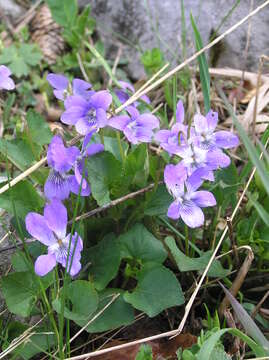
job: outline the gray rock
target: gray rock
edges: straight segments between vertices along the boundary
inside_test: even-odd
[[[141,51],[155,47],[160,47],[165,54],[166,58],[174,64],[180,61],[182,53],[181,48],[181,17],[180,0],[79,0],[80,6],[91,5],[93,15],[97,20],[97,28],[103,40],[109,57],[113,59],[120,43],[125,45],[123,55],[129,62],[128,68],[130,76],[137,79],[143,75],[143,67],[140,62]],[[258,60],[261,54],[268,53],[269,47],[269,5],[251,19],[251,34],[248,54],[245,65],[244,58],[244,51],[247,39],[248,21],[243,25],[224,39],[222,46],[217,48],[214,56],[218,66],[224,66],[242,69],[246,64],[246,68],[255,71],[258,67]],[[192,29],[190,23],[190,11],[194,16],[205,45],[209,42],[210,33],[218,28],[224,18],[232,8],[236,1],[232,0],[185,0],[185,13],[187,25],[188,55],[192,54],[194,50]],[[250,0],[243,0],[239,4],[220,28],[219,33],[223,32],[247,15],[250,11]],[[254,0],[254,8],[262,4],[264,0]]]
[[[5,15],[9,16],[13,19],[15,20],[16,19],[23,15],[25,13],[25,9],[17,4],[14,0],[0,0],[0,10],[2,10],[5,14]]]

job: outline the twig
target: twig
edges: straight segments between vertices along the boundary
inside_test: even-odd
[[[25,171],[12,180],[7,184],[0,188],[0,194],[4,193],[6,191],[10,188],[17,184],[19,182],[23,180],[35,171],[44,164],[46,163],[47,159],[47,157],[45,157],[43,158]]]
[[[120,293],[116,294],[114,294],[114,295],[110,301],[105,305],[103,309],[102,309],[92,318],[70,339],[70,343],[78,337],[81,333],[82,332],[94,321],[112,304],[120,295]]]
[[[76,221],[82,220],[88,218],[106,210],[119,204],[125,201],[133,198],[144,193],[153,189],[156,184],[153,183],[148,186],[135,192],[131,193],[128,194],[122,197],[112,201],[109,203],[101,207],[99,207],[90,211],[86,213],[76,217],[75,220]],[[68,224],[72,223],[72,220],[70,220]],[[161,181],[160,184],[162,183]]]
[[[251,315],[252,318],[255,318],[261,307],[266,300],[269,296],[269,290],[268,290],[260,301],[255,307],[252,312]]]

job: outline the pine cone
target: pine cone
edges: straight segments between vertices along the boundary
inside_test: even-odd
[[[45,4],[40,7],[35,16],[31,22],[30,26],[31,36],[32,41],[38,44],[43,54],[44,58],[48,63],[50,65],[54,64],[59,56],[64,52],[65,44],[62,35],[61,36],[62,29],[53,19],[49,7]]]

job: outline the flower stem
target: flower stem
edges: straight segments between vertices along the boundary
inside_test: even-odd
[[[185,225],[185,252],[188,257],[189,255],[189,232],[188,227],[189,226]]]
[[[121,142],[120,133],[117,131],[116,133],[118,144],[121,157],[123,163],[125,162],[125,158],[123,148]]]

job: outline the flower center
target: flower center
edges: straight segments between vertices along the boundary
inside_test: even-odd
[[[131,122],[126,126],[130,129],[133,130],[135,130],[137,125],[135,120]]]
[[[96,114],[96,110],[93,108],[89,110],[87,114],[87,120],[90,126],[93,127],[97,127]]]
[[[174,145],[178,145],[178,136],[176,135],[171,135],[168,139],[168,144]]]
[[[52,170],[49,175],[48,178],[48,180],[52,181],[56,187],[59,187],[66,181],[67,177],[64,173],[60,173],[54,170]]]

